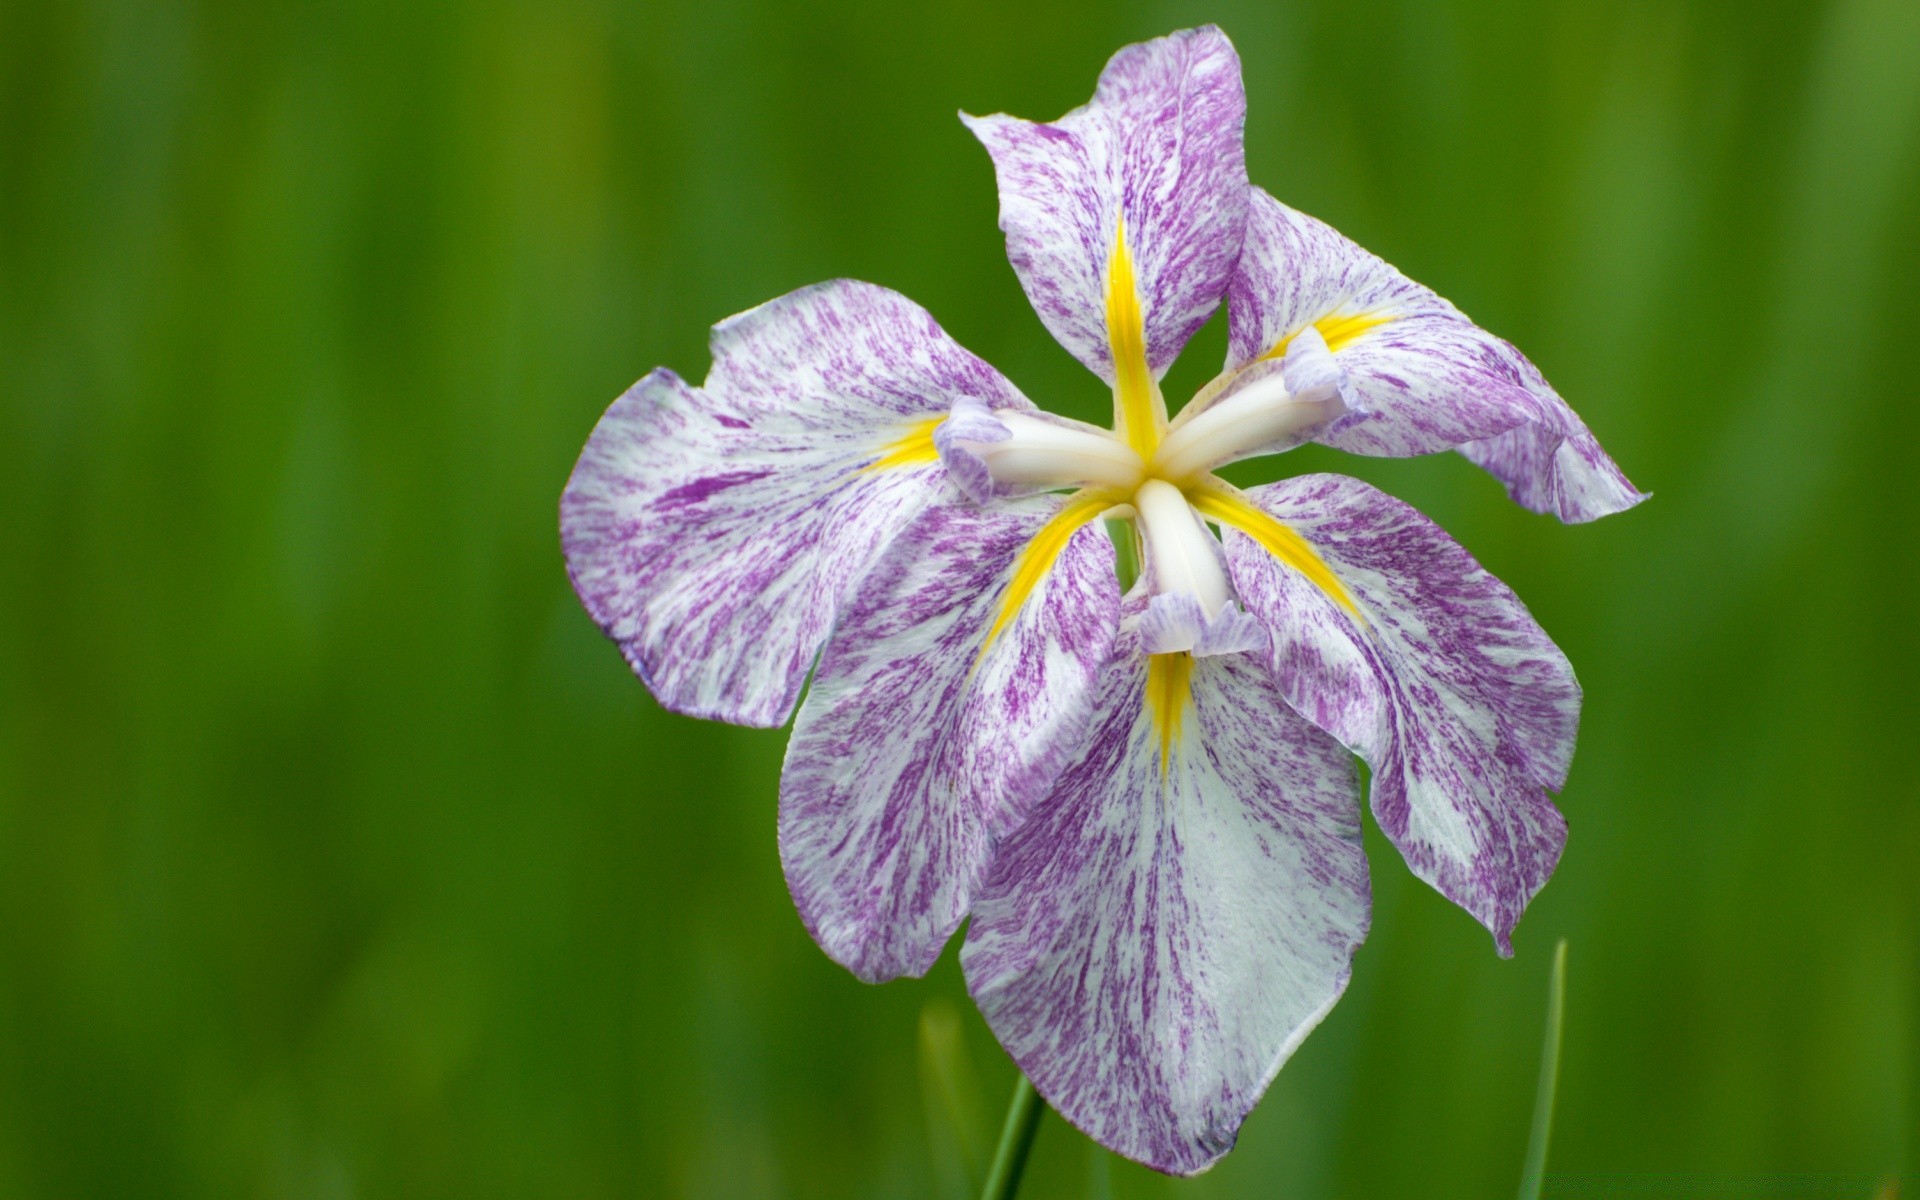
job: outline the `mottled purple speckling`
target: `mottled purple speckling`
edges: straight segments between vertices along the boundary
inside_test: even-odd
[[[1368,870],[1361,846],[1356,768],[1337,743],[1294,713],[1259,659],[1238,654],[1192,660],[1191,695],[1163,772],[1159,754],[1161,732],[1143,700],[1148,664],[1136,625],[1146,605],[1136,592],[1114,655],[1102,675],[1091,733],[1030,821],[1008,838],[977,896],[961,958],[969,989],[1002,1044],[1056,1111],[1104,1145],[1162,1171],[1192,1175],[1231,1149],[1240,1125],[1285,1061],[1340,996],[1370,917]]]
[[[1272,667],[1289,704],[1366,759],[1372,771],[1371,806],[1381,828],[1417,874],[1489,926],[1502,954],[1511,955],[1511,929],[1558,862],[1566,823],[1547,795],[1563,786],[1570,765],[1582,695],[1570,665],[1514,594],[1437,526],[1406,504],[1349,477],[1315,474],[1252,490],[1247,498],[1309,540],[1362,610],[1364,625],[1243,534],[1225,536],[1230,571],[1244,602],[1272,631]]]
[[[985,508],[931,506],[895,539],[845,608],[796,721],[781,782],[780,845],[790,889],[807,928],[829,955],[869,982],[926,972],[969,909],[974,887],[1000,836],[1023,820],[1081,741],[1091,709],[1093,681],[1111,648],[1121,609],[1112,544],[1098,526],[1081,528],[1013,620],[986,644],[1021,549],[1065,501],[1048,495]]]

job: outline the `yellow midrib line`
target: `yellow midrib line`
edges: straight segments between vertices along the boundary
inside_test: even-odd
[[[1213,487],[1200,487],[1187,492],[1187,499],[1197,511],[1247,534],[1281,562],[1298,571],[1363,625],[1365,617],[1351,594],[1310,543],[1296,531],[1236,494]]]
[[[992,624],[976,658],[976,666],[1014,618],[1065,548],[1073,533],[1120,500],[1113,493],[1098,489],[1086,489],[1071,496],[1066,505],[1043,525],[1024,546],[1016,559],[1012,576]]]
[[[904,435],[882,447],[880,456],[861,469],[864,473],[937,461],[938,454],[933,441],[933,432],[944,418],[934,417],[915,422]]]
[[[1179,737],[1184,715],[1191,693],[1192,654],[1186,652],[1149,655],[1144,691],[1146,708],[1157,729],[1159,742],[1159,773],[1164,781],[1169,768],[1171,748]]]

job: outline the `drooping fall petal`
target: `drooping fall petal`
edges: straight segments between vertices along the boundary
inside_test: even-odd
[[[997,839],[1027,815],[1079,744],[1091,712],[1093,682],[1112,645],[1120,604],[1112,544],[1088,512],[1059,496],[1011,501],[992,510],[947,505],[928,508],[891,545],[845,608],[796,721],[781,782],[780,846],[790,888],[806,926],[828,954],[868,981],[925,973],[966,912]]]
[[[1171,1173],[1201,1172],[1232,1147],[1240,1124],[1289,1055],[1339,998],[1370,915],[1367,867],[1360,843],[1358,784],[1351,756],[1287,706],[1263,661],[1246,653],[1205,658],[1146,655],[1136,625],[1145,605],[1138,594],[1099,686],[1098,710],[1084,747],[1027,823],[1006,839],[977,897],[961,960],[971,992],[996,1035],[1050,1104],[1068,1120],[1116,1152]]]
[[[1372,772],[1371,807],[1382,830],[1417,874],[1489,927],[1501,953],[1511,955],[1511,929],[1558,862],[1566,823],[1548,795],[1563,786],[1572,756],[1581,696],[1572,668],[1515,595],[1432,522],[1405,504],[1349,477],[1317,474],[1251,490],[1247,501],[1306,540],[1351,599],[1351,612],[1304,572],[1283,563],[1254,537],[1230,528],[1225,537],[1229,568],[1240,597],[1271,631],[1274,674],[1290,705],[1366,759]]]
[[[1643,498],[1605,453],[1578,416],[1515,347],[1473,324],[1451,304],[1324,224],[1254,188],[1244,246],[1231,283],[1228,371],[1244,373],[1250,387],[1305,329],[1317,329],[1347,377],[1350,415],[1329,424],[1314,439],[1353,453],[1399,457],[1455,448],[1499,478],[1519,504],[1575,523],[1629,508]]]

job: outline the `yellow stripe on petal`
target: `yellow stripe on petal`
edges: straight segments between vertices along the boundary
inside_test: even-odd
[[[1148,367],[1144,337],[1144,319],[1123,220],[1117,223],[1115,239],[1107,270],[1105,302],[1107,332],[1114,368],[1115,428],[1143,459],[1150,459],[1158,445],[1165,421],[1163,404]]]
[[[1146,708],[1159,734],[1159,771],[1164,780],[1169,766],[1171,749],[1179,738],[1184,715],[1190,701],[1193,660],[1189,652],[1150,654],[1144,692]]]
[[[1009,586],[976,659],[983,658],[998,636],[1013,619],[1063,551],[1072,535],[1103,512],[1121,502],[1121,498],[1105,490],[1087,489],[1074,494],[1067,504],[1037,531],[1017,557]]]
[[[1314,321],[1313,325],[1321,334],[1331,352],[1336,352],[1351,344],[1366,332],[1397,319],[1393,315],[1379,312],[1349,314],[1331,314]],[[1257,361],[1275,359],[1283,356],[1298,332],[1284,336]]]
[[[938,454],[933,441],[934,431],[944,418],[936,417],[914,423],[907,433],[882,448],[880,456],[861,470],[870,472],[937,461]]]
[[[1309,542],[1294,530],[1234,492],[1202,486],[1187,493],[1188,502],[1201,514],[1248,535],[1283,563],[1299,572],[1361,623],[1365,623],[1364,617],[1348,590]]]

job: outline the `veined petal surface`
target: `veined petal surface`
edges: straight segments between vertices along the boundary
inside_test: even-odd
[[[1024,601],[1013,595],[1015,573],[1035,535],[1070,502],[1048,495],[982,508],[940,505],[926,509],[889,547],[845,606],[796,721],[781,784],[780,845],[790,889],[809,931],[829,955],[869,982],[925,973],[965,914],[997,839],[1027,815],[1079,745],[1092,710],[1094,681],[1111,648],[1121,609],[1112,544],[1097,522],[1074,531]],[[996,612],[1010,602],[1020,605],[996,632]]]
[[[1317,327],[1350,379],[1353,414],[1329,424],[1313,439],[1361,455],[1406,456],[1456,448],[1497,477],[1520,505],[1575,523],[1629,508],[1643,498],[1594,440],[1584,423],[1515,347],[1473,324],[1451,304],[1316,219],[1296,211],[1254,188],[1244,246],[1230,288],[1229,371],[1241,371],[1281,355],[1290,341],[1308,327]]]
[[[1000,1041],[1054,1109],[1105,1146],[1163,1171],[1187,1175],[1206,1169],[1232,1146],[1241,1123],[1286,1059],[1341,995],[1371,912],[1367,868],[1360,842],[1358,783],[1352,757],[1287,706],[1264,662],[1251,655],[1147,657],[1136,626],[1144,605],[1136,592],[1113,657],[1102,676],[1092,732],[1047,799],[1004,842],[976,899],[961,959],[970,991]]]
[[[1146,363],[1156,378],[1219,305],[1239,250],[1248,207],[1243,135],[1245,100],[1237,54],[1223,32],[1209,25],[1126,47],[1109,60],[1092,101],[1050,124],[999,115],[963,118],[994,159],[1010,260],[1043,323],[1072,354],[1110,383],[1116,379],[1109,337],[1106,286],[1122,227],[1144,325]]]
[[[1411,507],[1359,481],[1336,475],[1315,475],[1250,490],[1248,500],[1307,539],[1348,592],[1363,622],[1343,610],[1318,586],[1236,530],[1224,535],[1229,568],[1242,601],[1269,627],[1275,677],[1290,704],[1364,758],[1372,771],[1371,806],[1381,828],[1416,873],[1488,926],[1502,955],[1512,954],[1511,931],[1558,861],[1566,837],[1565,821],[1548,796],[1564,784],[1574,745],[1581,694],[1571,666],[1513,593],[1437,526]]]
[[[958,396],[971,396],[994,408],[1032,408],[1008,381],[945,335],[925,311],[897,294],[870,284],[842,281],[806,288],[725,321],[712,334],[714,364],[705,387],[694,388],[664,369],[648,375],[613,404],[594,429],[561,499],[561,532],[570,575],[587,610],[666,707],[686,714],[757,726],[777,726],[790,712],[842,598],[895,533],[949,487],[930,435]]]

